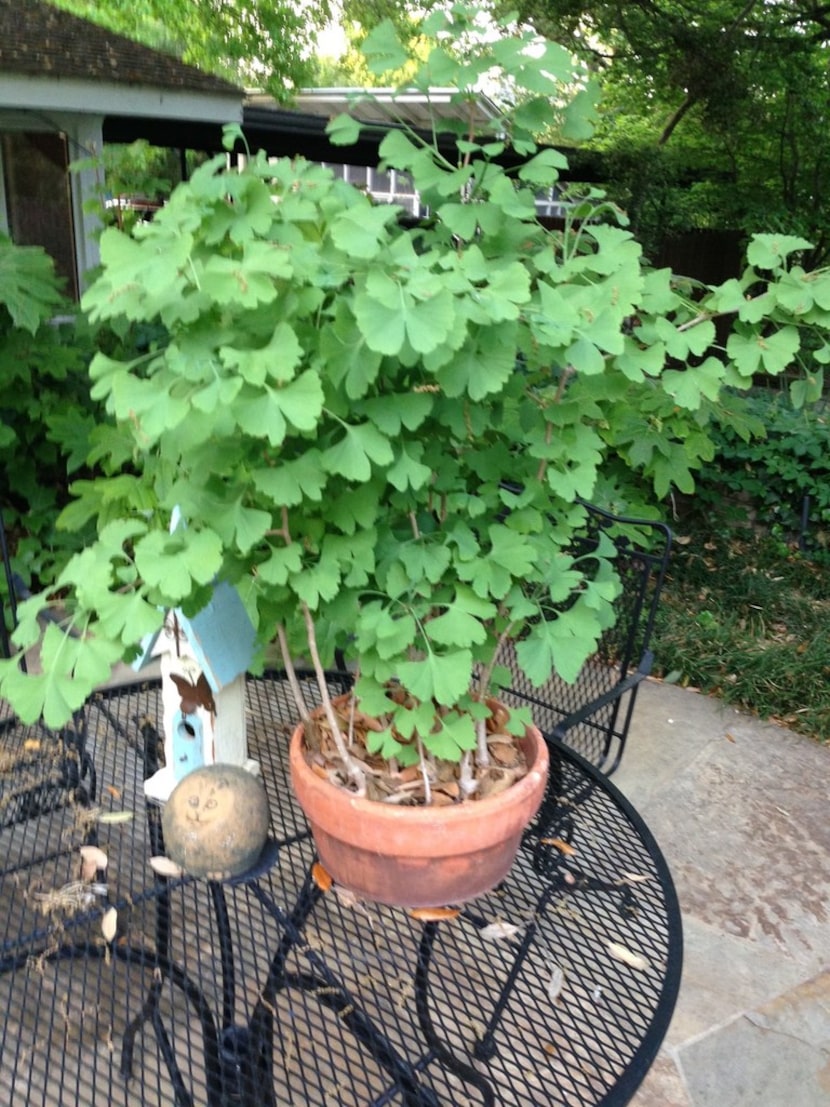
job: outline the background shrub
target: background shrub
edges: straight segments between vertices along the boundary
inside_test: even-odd
[[[784,546],[793,545],[820,562],[830,562],[830,409],[826,400],[794,410],[786,393],[763,389],[746,399],[748,412],[765,430],[745,441],[732,425],[722,424],[714,434],[715,458],[703,466],[699,475],[697,499],[699,509],[711,517],[718,514],[729,520],[753,524],[762,532],[781,540]]]

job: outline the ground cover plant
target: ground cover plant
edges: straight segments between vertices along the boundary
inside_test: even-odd
[[[658,616],[655,634],[656,673],[667,680],[715,694],[730,703],[824,742],[830,740],[830,575],[826,567],[799,550],[795,541],[787,542],[765,530],[728,523],[701,509],[701,500],[696,511],[677,524],[677,539]]]

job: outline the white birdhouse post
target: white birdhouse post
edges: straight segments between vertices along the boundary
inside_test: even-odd
[[[160,657],[161,665],[165,766],[145,781],[145,792],[148,798],[164,802],[181,779],[194,769],[215,763],[233,764],[258,773],[259,765],[248,757],[245,708],[245,675],[253,655],[255,632],[237,592],[226,582],[216,584],[210,603],[195,616],[187,617],[179,609],[168,612],[163,630],[146,643],[137,667],[153,657]]]

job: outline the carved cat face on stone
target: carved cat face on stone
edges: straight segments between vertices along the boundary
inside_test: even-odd
[[[226,777],[213,774],[210,780],[206,780],[205,775],[193,772],[182,780],[183,785],[189,781],[191,786],[185,790],[183,812],[187,820],[205,825],[227,817],[226,807],[233,804],[233,798],[229,790],[229,782]]]
[[[269,823],[269,809],[264,787],[259,779],[239,766],[216,764],[198,768],[189,773],[176,785],[163,811],[162,824],[166,855],[193,876],[220,881],[244,873],[258,861],[267,838]]]

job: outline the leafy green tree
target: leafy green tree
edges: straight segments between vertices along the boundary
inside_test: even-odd
[[[676,0],[639,0],[634,4],[616,2],[588,3],[577,0],[523,0],[518,6],[520,18],[532,24],[545,36],[558,41],[589,60],[600,71],[613,65],[624,70],[632,90],[647,98],[658,94],[657,110],[669,105],[671,112],[661,120],[659,142],[666,143],[686,115],[699,106],[712,120],[732,117],[761,88],[777,92],[792,59],[802,61],[830,40],[830,9],[825,5],[802,0],[780,0],[774,4],[756,0],[704,0],[703,4]]]
[[[184,61],[237,82],[265,88],[279,99],[285,99],[293,89],[307,82],[313,66],[312,58],[316,34],[331,16],[328,0],[308,6],[299,6],[283,0],[211,0],[207,3],[195,3],[191,0],[108,0],[103,4],[96,0],[55,0],[57,5],[153,47],[177,54]]]
[[[810,264],[821,264],[830,245],[826,190],[830,144],[826,124],[830,103],[827,62],[830,39],[830,6],[806,0],[708,0],[692,3],[681,0],[589,3],[578,0],[520,0],[519,17],[583,57],[601,79],[603,110],[594,142],[608,155],[612,192],[628,209],[640,236],[654,241],[673,230],[713,227],[803,234],[815,244]]]

